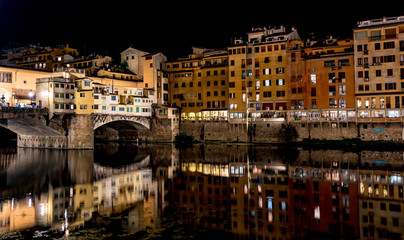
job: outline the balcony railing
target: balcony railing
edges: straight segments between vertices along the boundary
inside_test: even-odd
[[[379,41],[391,39],[395,39],[397,38],[397,34],[391,34],[387,35],[384,35],[372,36],[368,38],[369,43],[370,42],[375,41]]]

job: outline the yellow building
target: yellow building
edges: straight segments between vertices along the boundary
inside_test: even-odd
[[[136,74],[128,70],[116,68],[103,68],[98,71],[97,74],[98,77],[104,77],[113,79],[126,80],[140,82],[137,78]]]
[[[83,79],[79,79],[75,81],[76,85],[75,97],[75,111],[73,111],[77,114],[91,114],[93,113],[94,105],[94,92],[92,79],[84,78]]]
[[[229,58],[229,95],[230,121],[245,120],[247,113],[247,109],[250,118],[270,117],[283,115],[283,111],[287,109],[287,99],[288,95],[287,80],[287,55],[286,50],[289,46],[289,42],[301,39],[293,27],[291,32],[287,33],[285,27],[281,26],[280,28],[253,28],[251,32],[247,33],[247,40],[235,39],[233,46],[228,48]]]
[[[169,83],[170,103],[181,108],[181,119],[186,120],[227,120],[228,104],[228,59],[227,52],[222,50],[212,50],[208,49],[194,48],[193,53],[187,58],[165,63],[165,71],[168,75]]]
[[[162,64],[168,59],[160,52],[156,53],[152,53],[143,55],[143,78],[144,86],[142,87],[146,88],[155,89],[157,85],[157,80],[160,72],[162,68]]]
[[[65,71],[53,73],[53,76],[49,77],[41,78],[37,78],[36,83],[36,101],[37,107],[44,108],[48,108],[51,115],[54,113],[75,113],[76,101],[77,98],[76,93],[76,80],[81,79],[85,77],[83,73],[80,70],[76,71],[76,69],[69,69]]]

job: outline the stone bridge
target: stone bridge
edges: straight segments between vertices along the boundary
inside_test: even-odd
[[[17,147],[25,147],[48,148],[67,148],[67,142],[65,136],[59,132],[45,125],[35,122],[24,119],[11,118],[7,119],[2,119],[0,122],[0,126],[11,131],[17,135]]]
[[[0,134],[7,132],[6,129],[17,135],[17,146],[22,147],[68,149],[94,149],[94,130],[107,124],[114,122],[121,123],[119,131],[123,128],[129,128],[136,132],[142,140],[151,141],[172,141],[174,135],[177,131],[178,123],[174,128],[170,119],[165,120],[148,117],[117,115],[86,114],[62,113],[50,115],[47,109],[25,108],[20,108],[9,107],[0,109]],[[112,127],[116,127],[115,123]]]

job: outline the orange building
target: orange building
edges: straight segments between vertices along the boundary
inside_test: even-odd
[[[287,108],[292,110],[297,109],[308,109],[307,98],[307,92],[311,89],[308,89],[307,82],[307,78],[304,77],[305,71],[305,64],[303,51],[303,41],[299,40],[293,40],[289,45],[286,52],[287,54],[287,66],[286,70],[287,76],[287,80],[288,92],[287,90],[288,100]]]
[[[274,116],[287,109],[287,69],[287,50],[292,42],[295,48],[295,41],[301,41],[296,29],[293,28],[289,33],[283,25],[278,28],[253,28],[251,32],[247,33],[247,40],[236,39],[231,47],[228,48],[229,58],[229,104],[230,120],[235,121],[245,120],[247,111],[249,118],[269,118]]]
[[[181,120],[227,120],[228,106],[228,59],[227,52],[223,50],[216,50],[197,48],[193,48],[194,52],[187,58],[165,63],[164,71],[168,77],[169,81],[170,103],[181,108]]]
[[[293,105],[291,97],[291,105],[296,109],[306,108],[307,109],[321,109],[321,117],[330,120],[347,120],[347,110],[355,108],[355,85],[353,61],[354,61],[353,50],[353,42],[351,39],[341,40],[330,38],[319,41],[306,41],[304,51],[305,70],[304,79],[305,84],[298,86],[291,84],[290,91],[292,96],[300,96],[302,100],[307,99],[303,105],[295,101]]]

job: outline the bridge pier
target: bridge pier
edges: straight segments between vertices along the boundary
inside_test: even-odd
[[[94,149],[94,139],[93,120],[93,115],[70,115],[67,124],[67,148],[72,149]]]

